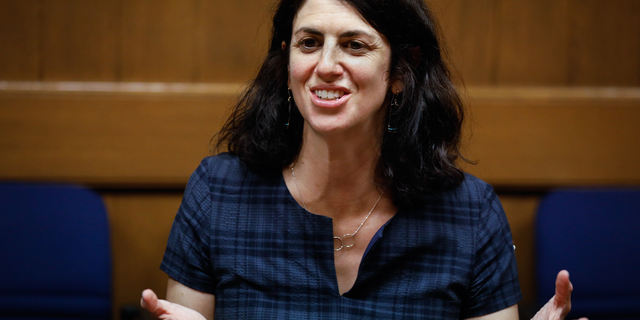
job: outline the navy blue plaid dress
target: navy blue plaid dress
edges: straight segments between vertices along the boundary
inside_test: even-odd
[[[375,236],[361,263],[357,279],[352,289],[343,295],[339,295],[334,263],[332,222],[330,218],[309,213],[299,206],[286,187],[281,172],[257,172],[250,170],[238,159],[226,153],[204,159],[189,181],[182,204],[173,224],[161,269],[174,279],[187,286],[216,296],[215,319],[460,319],[492,313],[517,303],[521,298],[516,265],[509,226],[499,200],[489,185],[470,175],[456,190],[426,197],[420,206],[401,209]]]

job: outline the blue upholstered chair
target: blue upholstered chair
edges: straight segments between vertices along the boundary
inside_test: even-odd
[[[544,197],[538,209],[536,231],[537,299],[540,304],[545,303],[554,293],[555,278],[559,270],[568,269],[575,290],[572,296],[572,311],[567,319],[574,319],[580,316],[588,316],[591,320],[604,319],[640,319],[640,189],[574,189],[554,191]]]
[[[111,259],[107,214],[101,198],[94,192],[77,186],[52,184],[46,185],[15,183],[0,183],[0,319],[97,319],[110,320],[112,304]]]

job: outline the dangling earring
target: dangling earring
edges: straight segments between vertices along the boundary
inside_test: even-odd
[[[399,108],[399,106],[397,102],[397,94],[394,93],[392,97],[392,101],[389,107],[389,113],[388,120],[387,131],[390,133],[397,133],[397,127],[394,126],[393,128],[391,125],[391,112],[394,107],[397,108]]]
[[[288,101],[287,99],[288,105],[288,119],[285,125],[286,127],[286,129],[288,129],[290,124],[291,108],[291,101],[292,97],[291,96],[291,91],[289,87],[288,89]]]

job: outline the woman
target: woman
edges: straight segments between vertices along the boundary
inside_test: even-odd
[[[455,318],[518,319],[516,304],[521,298],[509,226],[492,187],[463,172],[456,166],[463,113],[461,103],[442,60],[433,22],[422,0],[283,0],[275,13],[271,47],[257,77],[237,105],[219,136],[219,145],[227,144],[229,153],[205,159],[190,180],[172,230],[162,268],[170,277],[166,302],[158,299],[152,291],[143,292],[142,305],[161,319],[195,319],[230,318],[309,319],[368,319]],[[562,318],[569,310],[570,285],[566,271],[558,276],[557,294],[538,315],[542,319]]]

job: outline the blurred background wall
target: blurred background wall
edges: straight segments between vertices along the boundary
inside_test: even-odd
[[[141,290],[149,287],[164,295],[167,277],[158,269],[170,227],[188,177],[209,150],[209,143],[244,84],[252,78],[267,48],[272,0],[240,0],[218,1],[194,0],[0,0],[0,180],[61,181],[82,183],[99,191],[109,208],[114,260],[114,288],[116,305],[138,302]],[[640,2],[636,0],[428,0],[442,27],[456,74],[465,81],[461,87],[469,112],[464,154],[478,165],[463,165],[465,169],[496,186],[508,216],[514,236],[525,302],[533,301],[533,226],[538,199],[549,189],[566,186],[640,185]]]

